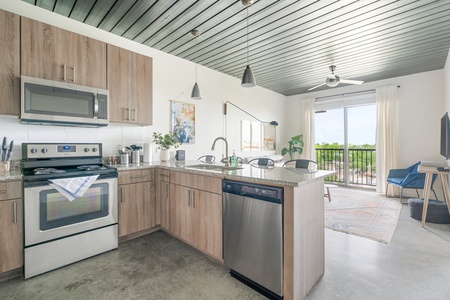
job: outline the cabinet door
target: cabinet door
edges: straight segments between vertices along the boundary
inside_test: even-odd
[[[170,231],[175,235],[184,239],[186,236],[185,230],[186,224],[186,217],[188,208],[187,203],[189,195],[189,189],[185,187],[177,185],[170,184]]]
[[[52,80],[63,81],[69,79],[68,69],[70,65],[69,57],[73,57],[75,51],[72,47],[72,34],[69,32],[50,25],[22,17],[21,20],[21,74],[24,75]]]
[[[170,222],[170,210],[169,212],[170,207],[169,192],[170,187],[168,182],[164,181],[160,182],[159,190],[160,194],[159,193],[160,209],[160,225],[164,228],[168,230],[169,230]]]
[[[131,111],[130,113],[132,122],[138,123],[142,125],[152,125],[152,59],[153,58],[136,53],[132,53],[131,74]]]
[[[154,186],[153,182],[142,182],[140,183],[124,185],[119,186],[119,235],[120,237],[153,227],[155,223],[155,203]]]
[[[0,272],[4,272],[18,268],[23,267],[23,230],[22,226],[23,222],[22,211],[23,204],[21,199],[0,201]]]
[[[195,230],[194,245],[198,248],[221,260],[222,258],[222,195],[218,194],[195,190],[194,205],[195,215],[194,219],[196,223],[194,226]]]
[[[24,75],[58,81],[63,81],[100,88],[106,88],[106,44],[102,42],[62,29],[37,21],[22,17],[21,20],[21,74]]]
[[[76,43],[71,46],[76,50],[76,56],[71,58],[72,65],[76,67],[76,70],[71,70],[74,77],[72,79],[76,84],[106,89],[106,43],[84,36],[72,33],[74,37],[71,41]]]
[[[110,102],[109,103],[110,111],[109,120],[113,122],[129,122],[130,112],[131,78],[131,52],[125,49],[108,44],[107,49],[107,62],[108,86]]]
[[[0,114],[19,115],[20,113],[20,57],[18,54],[20,50],[20,37],[19,16],[15,14],[1,10],[0,11],[0,39],[2,41],[0,48],[0,94],[2,97],[2,104],[0,107]]]

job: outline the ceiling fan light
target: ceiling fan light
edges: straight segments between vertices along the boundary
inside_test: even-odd
[[[194,85],[193,90],[192,88],[191,99],[194,100],[202,100],[202,95],[199,87],[197,83],[197,81]]]
[[[336,75],[333,74],[333,76],[328,76],[326,80],[326,82],[327,86],[332,87],[333,87],[337,86],[340,82],[340,77]],[[333,77],[334,75],[334,79]]]
[[[255,87],[256,85],[256,81],[253,73],[249,65],[247,65],[243,75],[242,77],[241,86],[244,87]]]

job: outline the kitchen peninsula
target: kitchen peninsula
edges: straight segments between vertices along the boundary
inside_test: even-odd
[[[221,184],[224,179],[284,187],[283,222],[283,283],[284,299],[303,299],[324,273],[324,179],[336,172],[329,171],[312,171],[279,167],[269,168],[258,168],[243,164],[241,169],[231,170],[203,170],[198,167],[199,161],[177,162],[173,161],[164,163],[159,162],[123,165],[117,165],[120,174],[156,168],[156,188],[158,197],[155,205],[157,222],[159,215],[162,228],[222,262],[222,251]],[[187,218],[174,207],[182,194],[177,187],[184,189],[191,198],[191,193],[200,192],[198,198],[204,198],[214,204],[210,204],[214,215],[208,219],[214,219],[213,224],[201,227],[192,227],[205,231],[211,230],[210,237],[206,231],[206,241],[195,237],[193,232],[184,233],[179,230],[185,230],[176,219]]]

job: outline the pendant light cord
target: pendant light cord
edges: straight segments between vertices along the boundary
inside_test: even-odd
[[[247,65],[249,65],[249,24],[248,15],[249,17],[248,8],[248,4],[247,6]]]
[[[196,63],[195,74],[196,80],[196,84],[197,82],[197,64],[198,56],[197,54]],[[197,37],[198,37],[196,34],[195,41],[195,47],[196,51],[198,51],[197,46]]]

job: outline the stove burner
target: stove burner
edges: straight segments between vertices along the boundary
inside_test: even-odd
[[[33,171],[35,175],[40,175],[54,173],[65,173],[66,171],[53,168],[37,168],[33,170]]]
[[[103,170],[107,169],[106,167],[97,165],[81,165],[83,166],[79,166],[76,168],[83,170],[91,171],[94,170]]]

